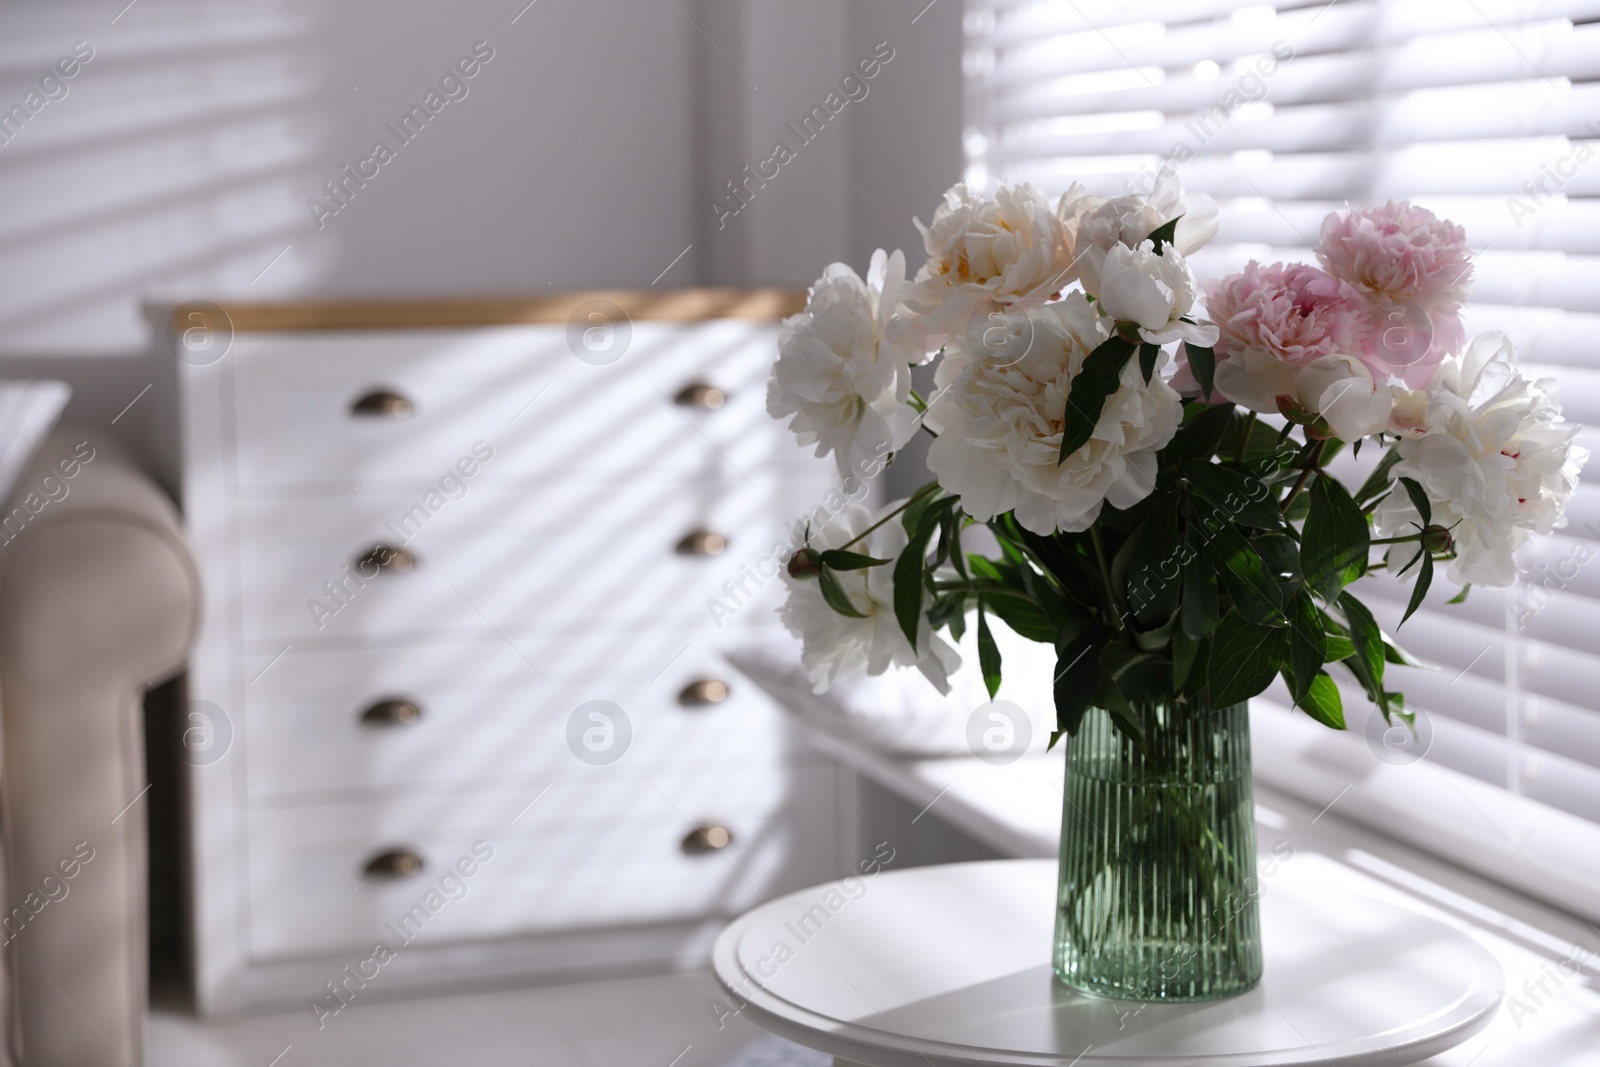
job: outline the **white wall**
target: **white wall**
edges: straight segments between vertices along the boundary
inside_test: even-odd
[[[387,0],[16,0],[0,8],[0,110],[22,103],[53,63],[85,40],[95,55],[0,151],[0,373],[66,376],[78,390],[71,417],[105,423],[154,382],[115,427],[160,463],[173,408],[138,309],[144,300],[260,299],[367,294],[527,293],[556,288],[737,283],[807,284],[833,258],[864,265],[872,247],[914,244],[913,214],[927,215],[959,170],[959,0],[813,0],[534,0]],[[386,130],[481,40],[494,55],[407,145]],[[895,55],[808,145],[787,131],[882,41]],[[709,201],[784,138],[797,157],[721,227]],[[355,167],[383,137],[396,156],[319,227],[306,203],[347,165]]]

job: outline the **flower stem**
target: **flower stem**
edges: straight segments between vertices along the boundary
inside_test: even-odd
[[[918,393],[916,389],[912,388],[909,391],[909,404],[919,415],[917,422],[919,428],[925,431],[935,439],[940,435],[926,424],[925,417],[929,407],[929,402]]]
[[[1124,629],[1121,618],[1114,609],[1114,597],[1110,572],[1104,549],[1100,526],[1096,524],[1090,528],[1091,539],[1106,592],[1108,613],[1112,616],[1115,629],[1119,631]]]
[[[840,549],[847,549],[858,542],[893,518],[906,510],[914,503],[924,496],[938,489],[938,484],[934,482],[923,487],[904,503],[875,522],[865,530],[840,547]]]
[[[1253,432],[1257,423],[1257,414],[1252,411],[1242,431],[1236,454],[1236,459],[1239,463],[1244,461]]]
[[[1320,469],[1320,461],[1325,444],[1325,440],[1319,440],[1311,450],[1304,468],[1285,499],[1281,507],[1281,512],[1287,512],[1290,506],[1302,490],[1312,474]]]
[[[966,592],[981,596],[1007,598],[1039,607],[1037,599],[1024,591],[1010,588],[991,582],[982,583],[970,581],[940,581],[934,583],[935,592]]]
[[[1378,539],[1370,539],[1369,544],[1374,545],[1393,544],[1412,543],[1421,541],[1423,535],[1419,532],[1418,534]]]

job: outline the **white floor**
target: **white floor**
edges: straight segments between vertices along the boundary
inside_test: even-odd
[[[483,1067],[829,1067],[830,1058],[774,1038],[739,1018],[729,1019],[721,1030],[707,1003],[717,994],[708,974],[692,973],[518,989],[474,990],[434,998],[353,1004],[318,1027],[312,1011],[254,1017],[211,1026],[170,1011],[153,1012],[147,1037],[147,1062],[158,1067],[431,1067],[448,1062]]]

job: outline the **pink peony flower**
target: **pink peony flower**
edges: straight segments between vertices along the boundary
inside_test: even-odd
[[[1216,351],[1215,394],[1257,412],[1276,413],[1288,405],[1324,420],[1330,433],[1351,442],[1386,428],[1390,413],[1389,375],[1372,372],[1359,356],[1368,343],[1371,301],[1355,287],[1316,268],[1292,263],[1264,266],[1252,260],[1243,271],[1213,284],[1208,291],[1208,312],[1220,331]],[[1181,396],[1199,391],[1186,357],[1171,382]]]
[[[1460,350],[1465,338],[1459,316],[1473,273],[1463,228],[1405,201],[1390,201],[1382,206],[1330,214],[1324,221],[1316,255],[1329,272],[1361,291],[1369,303],[1362,358],[1376,376],[1398,375],[1414,386],[1427,385],[1440,361]]]
[[[1208,315],[1221,332],[1215,349],[1220,360],[1251,350],[1263,350],[1289,363],[1302,366],[1328,354],[1360,352],[1368,310],[1357,289],[1311,266],[1276,264],[1265,266],[1252,260],[1243,271],[1207,287]]]
[[[1368,293],[1393,302],[1456,309],[1464,302],[1471,277],[1471,254],[1461,227],[1405,201],[1390,201],[1383,206],[1329,214],[1322,225],[1322,242],[1314,249],[1327,271]]]

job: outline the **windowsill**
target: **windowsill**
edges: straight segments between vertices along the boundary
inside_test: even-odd
[[[1289,878],[1388,899],[1409,905],[1471,933],[1498,957],[1506,971],[1507,999],[1490,1028],[1458,1048],[1425,1062],[1443,1067],[1526,1067],[1528,1063],[1600,1064],[1592,1027],[1600,1011],[1600,928],[1508,886],[1518,878],[1497,870],[1498,882],[1432,856],[1392,836],[1400,803],[1423,801],[1419,788],[1436,793],[1440,781],[1409,787],[1407,775],[1434,768],[1380,766],[1368,756],[1360,775],[1331,770],[1318,739],[1279,730],[1276,715],[1256,727],[1258,845],[1262,856],[1290,854],[1262,884],[1268,893],[1274,880]],[[1005,855],[1048,858],[1056,854],[1060,826],[1062,754],[1030,755],[1008,766],[991,766],[971,757],[909,758],[887,755],[806,726],[814,745],[876,784],[904,798],[925,817],[937,817]],[[1420,815],[1401,829],[1406,833],[1444,833],[1443,820]],[[1274,784],[1291,779],[1302,797],[1322,789],[1335,803],[1325,806],[1292,796]],[[1471,836],[1451,826],[1466,848]],[[1334,739],[1364,745],[1364,739],[1347,736]],[[1500,850],[1517,848],[1505,837]]]

